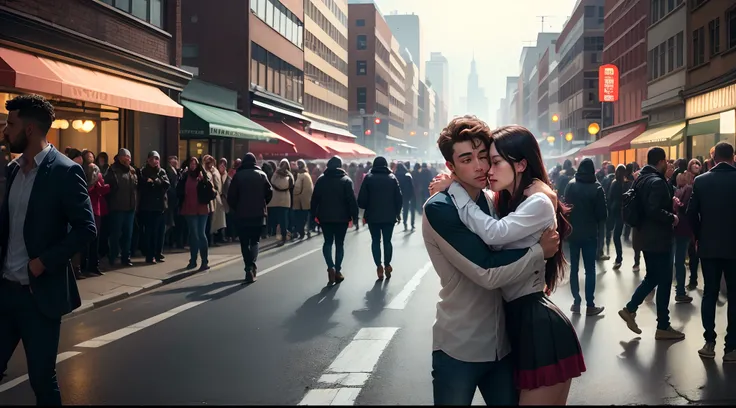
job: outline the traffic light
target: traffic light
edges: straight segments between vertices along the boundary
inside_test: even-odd
[[[378,125],[379,124],[381,124],[381,119],[377,117],[374,119],[374,123]]]
[[[370,136],[371,134],[372,133],[370,129],[366,129],[364,133],[366,136]]]

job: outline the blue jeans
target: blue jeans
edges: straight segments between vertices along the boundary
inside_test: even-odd
[[[657,252],[643,251],[644,258],[646,269],[645,277],[635,291],[630,301],[626,306],[627,311],[635,314],[638,308],[652,291],[657,287],[656,296],[657,320],[657,329],[665,330],[670,326],[669,311],[669,303],[671,295],[671,287],[673,275],[672,270],[672,254],[669,252]]]
[[[135,211],[114,211],[109,213],[110,223],[110,250],[108,256],[111,265],[120,254],[121,261],[129,261],[131,254],[131,245],[135,215]]]
[[[676,285],[676,295],[681,296],[686,294],[685,289],[685,281],[686,275],[685,260],[690,242],[690,237],[675,236],[674,255],[674,262]]]
[[[197,259],[197,253],[199,252],[203,266],[208,264],[208,243],[206,229],[209,214],[204,215],[186,215],[185,217],[187,222],[189,234],[190,258],[190,263],[196,263]]]
[[[403,223],[406,228],[408,220],[409,212],[411,215],[411,225],[413,229],[415,225],[416,207],[416,203],[413,199],[408,201],[404,201],[402,208],[403,212]]]
[[[283,240],[285,240],[287,235],[288,227],[288,222],[289,218],[290,208],[286,207],[269,207],[268,210],[268,215],[269,235],[276,235],[277,225],[280,226],[280,232]]]
[[[479,389],[487,405],[518,405],[518,394],[514,384],[512,360],[510,356],[494,362],[466,362],[454,359],[442,351],[438,350],[432,352],[432,369],[434,405],[445,405],[470,406],[477,388]]]
[[[570,253],[570,286],[575,305],[580,305],[582,302],[579,292],[579,269],[580,257],[581,251],[585,272],[585,295],[587,307],[595,307],[594,299],[596,280],[596,263],[598,244],[599,241],[595,238],[591,238],[586,240],[574,241],[569,241]]]
[[[701,317],[704,330],[704,337],[706,342],[716,342],[717,336],[715,330],[716,307],[723,276],[724,277],[727,288],[727,292],[730,298],[732,291],[736,290],[736,261],[732,259],[712,259],[702,258],[704,286],[701,308]],[[736,349],[736,335],[729,329],[736,328],[736,304],[729,299],[727,306],[727,321],[725,341],[725,348],[727,352]]]
[[[323,255],[328,268],[335,268],[337,272],[341,272],[341,266],[344,256],[344,243],[349,223],[325,223],[321,225],[324,238],[323,249]],[[334,242],[336,249],[334,263],[332,256],[332,248]]]
[[[384,255],[385,266],[391,265],[392,255],[393,249],[391,240],[395,223],[369,223],[368,225],[372,241],[371,249],[376,266],[381,266],[381,239],[383,239]]]

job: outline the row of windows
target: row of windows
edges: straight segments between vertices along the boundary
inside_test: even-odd
[[[676,8],[683,3],[683,0],[651,0],[650,15],[650,20],[651,24],[655,23],[662,19]]]
[[[323,15],[311,1],[307,1],[305,9],[305,14],[311,18],[314,22],[318,24],[320,28],[334,40],[335,40],[340,47],[344,49],[348,49],[347,38],[339,32],[337,28]]]
[[[250,7],[257,17],[258,17],[288,40],[301,49],[303,45],[304,30],[303,23],[300,19],[277,0],[250,0]]]
[[[339,8],[334,0],[322,0],[323,2],[337,18],[344,27],[347,27],[348,22],[348,18],[346,14]]]
[[[304,73],[300,70],[277,57],[264,48],[251,41],[251,83],[256,84],[274,94],[302,105],[304,96],[303,87]]]
[[[608,49],[603,58],[606,62],[614,60],[617,56],[622,54],[633,47],[639,40],[647,38],[648,18],[647,19],[649,3],[645,1],[640,1],[634,4],[633,9],[626,10],[626,7],[619,7],[615,12],[610,14],[606,20],[605,25],[606,30],[604,36],[605,44]]]
[[[596,6],[585,6],[584,11],[584,17],[589,18],[596,17]],[[605,11],[603,6],[598,6],[597,9],[598,14],[597,12],[599,18],[604,18],[605,14]]]
[[[389,50],[385,47],[384,46],[376,36],[375,45],[375,50],[376,56],[388,66],[390,67],[391,65],[390,58],[390,54]]]
[[[684,33],[680,32],[648,51],[649,80],[654,80],[684,66]]]
[[[316,67],[309,63],[305,62],[305,75],[309,78],[319,82],[319,85],[329,90],[337,95],[347,99],[348,97],[348,88]]]
[[[342,73],[347,74],[348,70],[348,63],[339,57],[333,51],[310,32],[306,30],[304,43],[305,47],[315,53],[321,58]]]
[[[101,0],[102,2],[115,7],[155,26],[163,29],[163,10],[164,4],[163,0]]]
[[[720,17],[715,18],[708,23],[708,43],[709,59],[725,50],[729,50],[736,47],[736,9],[732,9],[726,13],[725,18],[727,26],[725,31],[726,37],[726,48],[722,47],[721,42],[721,28]],[[706,63],[706,30],[704,26],[693,31],[692,36],[692,66],[697,66]]]
[[[348,111],[311,95],[305,95],[304,104],[304,111],[320,116],[344,123],[347,123],[348,119]]]
[[[597,36],[593,37],[584,37],[584,51],[602,51],[604,48],[604,36]]]
[[[576,42],[574,46],[569,49],[561,59],[557,67],[559,73],[562,73],[567,66],[571,63],[574,58],[576,58],[579,53],[583,51],[584,47],[584,38],[581,38]]]

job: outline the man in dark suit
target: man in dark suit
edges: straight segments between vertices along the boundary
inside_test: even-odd
[[[729,330],[736,327],[736,272],[736,254],[731,236],[736,229],[736,215],[733,211],[733,204],[736,200],[736,169],[733,165],[734,155],[734,147],[726,142],[720,142],[715,147],[713,158],[715,166],[695,179],[692,193],[686,213],[690,221],[695,237],[697,253],[701,260],[704,282],[704,290],[701,307],[701,317],[704,330],[705,346],[697,352],[704,358],[714,358],[716,341],[715,322],[716,305],[719,294],[721,280],[724,276],[728,292],[727,330],[723,362],[736,362],[736,335]],[[717,199],[704,199],[707,198],[718,197]]]
[[[26,356],[29,380],[39,405],[62,405],[55,369],[60,333],[61,317],[80,306],[81,302],[70,260],[73,255],[84,250],[96,234],[96,229],[84,172],[81,167],[65,156],[48,143],[46,135],[55,117],[52,105],[39,95],[21,95],[7,102],[8,118],[3,134],[11,152],[22,155],[7,166],[6,173],[7,181],[6,198],[0,211],[0,266],[0,372],[4,372],[18,342],[22,340]]]

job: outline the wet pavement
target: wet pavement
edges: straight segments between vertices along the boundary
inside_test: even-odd
[[[243,265],[238,261],[71,318],[63,322],[58,373],[64,404],[296,404],[309,402],[325,404],[386,405],[431,404],[431,332],[440,281],[428,263],[420,232],[405,232],[399,226],[394,233],[394,273],[391,281],[377,282],[370,252],[370,236],[366,228],[348,233],[344,266],[345,282],[328,289],[320,236],[265,253],[259,261],[259,280],[253,285],[242,285]],[[721,364],[725,316],[724,298],[718,308],[717,329],[719,336],[716,360],[702,361],[696,352],[703,344],[700,311],[701,290],[692,291],[693,304],[670,304],[673,327],[684,330],[688,338],[679,342],[654,341],[655,304],[647,302],[639,310],[638,322],[644,333],[639,336],[629,331],[616,313],[626,302],[645,273],[632,274],[632,252],[627,246],[622,270],[612,271],[612,261],[598,263],[596,303],[607,308],[602,315],[594,317],[571,315],[583,348],[588,371],[572,385],[568,404],[728,404],[736,402],[736,367]],[[33,404],[35,400],[28,384],[22,347],[18,348],[0,388],[0,405]],[[573,301],[567,283],[553,295],[553,300],[566,312]],[[484,404],[479,396],[474,404]]]

